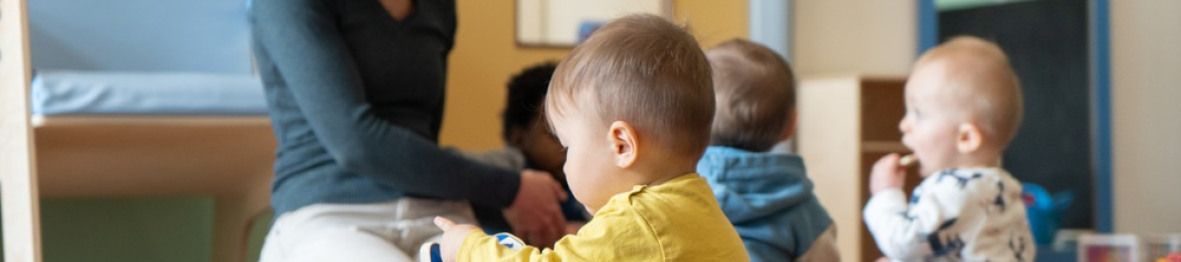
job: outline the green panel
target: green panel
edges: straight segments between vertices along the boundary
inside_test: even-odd
[[[207,262],[211,260],[214,200],[204,197],[176,197],[172,198],[67,199],[43,199],[41,208],[43,251],[44,261],[50,262],[61,261],[178,261]]]
[[[249,232],[248,245],[248,257],[247,261],[258,261],[263,243],[266,235],[269,230],[273,220],[273,212],[269,211],[256,217],[252,224]]]

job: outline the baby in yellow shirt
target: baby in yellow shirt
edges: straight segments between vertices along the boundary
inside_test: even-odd
[[[436,224],[445,231],[439,252],[445,261],[749,261],[742,242],[721,210],[707,183],[693,172],[708,143],[715,104],[710,65],[693,36],[683,28],[657,16],[633,14],[606,24],[570,53],[555,71],[545,103],[546,116],[567,153],[564,169],[572,192],[595,216],[575,234],[562,238],[549,249],[516,244],[510,247],[497,243],[505,240],[485,235],[472,225],[456,225],[445,218],[436,218]]]

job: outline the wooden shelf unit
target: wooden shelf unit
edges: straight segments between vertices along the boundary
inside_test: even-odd
[[[901,134],[897,126],[904,114],[904,93],[905,77],[867,77],[855,75],[802,78],[797,89],[798,131],[796,139],[798,152],[805,160],[809,177],[814,181],[816,195],[836,222],[838,235],[837,242],[843,261],[872,261],[882,256],[862,220],[862,210],[869,197],[868,186],[869,171],[878,159],[890,153],[905,153],[909,151],[901,142]],[[906,189],[909,193],[920,180],[916,172],[908,173]]]

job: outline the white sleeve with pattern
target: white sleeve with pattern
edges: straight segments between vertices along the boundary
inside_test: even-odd
[[[956,186],[952,183],[937,183],[928,178],[915,191],[914,197],[908,202],[903,191],[897,188],[885,190],[873,195],[864,210],[864,219],[878,246],[885,255],[894,261],[918,261],[935,254],[930,237],[934,233],[951,226],[959,216],[966,199],[962,188]]]

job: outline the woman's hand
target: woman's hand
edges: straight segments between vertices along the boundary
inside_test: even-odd
[[[446,218],[437,215],[434,220],[435,225],[444,231],[439,244],[439,249],[442,261],[455,261],[457,253],[467,236],[473,231],[478,231],[478,228],[469,224],[456,224],[452,221]]]
[[[521,184],[513,203],[503,212],[506,219],[512,227],[515,235],[523,238],[527,244],[540,247],[549,247],[566,233],[565,226],[565,219],[561,211],[559,204],[567,198],[565,190],[546,172],[530,170],[524,170],[521,174]]]

